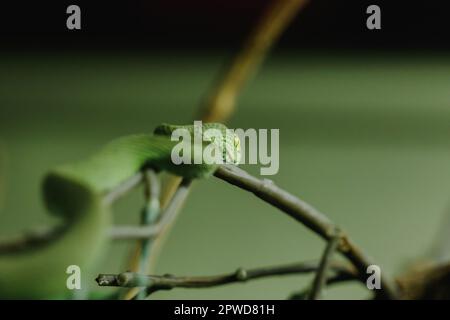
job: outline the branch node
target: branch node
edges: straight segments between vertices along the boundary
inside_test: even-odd
[[[237,280],[240,281],[244,282],[248,280],[248,274],[246,270],[247,269],[242,268],[238,268],[235,273],[236,277]]]

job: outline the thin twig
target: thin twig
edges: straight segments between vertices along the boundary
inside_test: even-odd
[[[144,226],[117,226],[111,229],[110,236],[115,240],[139,240],[157,237],[176,217],[182,204],[187,196],[191,182],[191,180],[185,179],[179,186],[167,208],[160,214],[160,219],[155,224]]]
[[[338,273],[331,275],[327,275],[325,278],[325,283],[327,286],[332,285],[338,283],[355,280],[359,280],[358,274],[357,271],[353,274],[347,273]],[[288,298],[290,300],[306,300],[309,296],[311,288],[309,287],[307,288],[297,292],[292,293]],[[333,268],[328,268],[331,269]]]
[[[131,272],[127,272],[119,274],[99,274],[96,280],[99,286],[130,287],[146,287],[147,295],[159,290],[169,290],[177,287],[188,288],[204,288],[217,286],[239,282],[243,282],[266,277],[299,274],[314,272],[318,270],[318,264],[313,262],[298,263],[278,266],[264,267],[249,269],[239,268],[233,273],[212,276],[194,277],[178,277],[171,275],[156,276],[154,275],[143,275]],[[330,268],[336,275],[340,275],[340,281],[346,281],[358,278],[357,270],[350,266],[339,262],[331,262]]]
[[[261,199],[276,207],[296,220],[300,222],[323,238],[328,241],[335,235],[334,230],[338,227],[322,213],[315,208],[284,190],[278,187],[271,180],[261,180],[234,166],[229,165],[225,165],[218,168],[214,175],[219,178],[229,183],[251,192]],[[338,250],[352,262],[359,272],[361,281],[366,282],[366,273],[367,267],[373,264],[371,260],[357,245],[352,242],[344,232],[341,232],[338,246]],[[381,280],[382,286],[380,292],[386,298],[391,299],[395,299],[396,295],[396,288],[392,282],[384,275]]]
[[[336,249],[339,243],[340,235],[340,231],[336,229],[336,235],[331,238],[328,242],[320,262],[319,267],[316,273],[311,289],[309,293],[309,300],[315,300],[319,298],[321,294],[323,288],[327,280],[327,274],[331,261],[332,256]]]
[[[137,172],[136,174],[127,179],[116,187],[108,192],[104,195],[104,200],[106,204],[111,204],[124,195],[139,184],[143,179],[143,173],[141,172]]]

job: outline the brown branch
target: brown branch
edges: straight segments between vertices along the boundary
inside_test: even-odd
[[[335,235],[335,229],[338,227],[322,213],[315,208],[284,190],[278,187],[269,180],[261,180],[234,166],[223,165],[215,172],[215,176],[231,184],[253,193],[259,198],[276,207],[296,220],[300,222],[323,238],[328,241]],[[339,250],[357,269],[360,276],[360,280],[365,283],[366,279],[366,271],[368,266],[373,264],[371,260],[357,245],[352,242],[344,232],[341,232],[337,250]],[[393,299],[397,296],[395,285],[384,276],[381,281],[382,285],[381,292],[384,298]]]
[[[446,263],[425,262],[416,264],[397,278],[397,282],[398,282],[402,299],[417,300],[450,300],[450,262],[444,262]]]
[[[317,271],[319,264],[312,262],[298,263],[278,266],[264,267],[249,269],[238,268],[235,272],[225,274],[212,276],[194,277],[178,277],[171,275],[156,276],[154,275],[143,275],[131,272],[127,272],[119,274],[99,274],[96,280],[99,286],[130,287],[145,287],[148,294],[161,290],[167,290],[179,287],[184,288],[205,288],[240,282],[244,282],[256,279],[274,276],[288,275],[309,273]],[[330,263],[330,268],[339,278],[339,280],[335,280],[334,283],[356,279],[358,275],[355,269],[345,264],[337,262]]]
[[[271,48],[280,37],[280,36],[300,10],[309,2],[305,0],[273,0],[265,10],[260,19],[240,50],[222,75],[217,85],[211,92],[206,101],[200,117],[204,122],[223,122],[229,119],[235,108],[237,97],[246,83],[251,77],[259,66]]]

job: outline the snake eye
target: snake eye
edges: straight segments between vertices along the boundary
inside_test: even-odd
[[[239,147],[240,145],[240,141],[239,137],[235,136],[234,139],[234,147]]]

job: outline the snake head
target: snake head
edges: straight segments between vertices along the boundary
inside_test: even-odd
[[[241,158],[241,144],[239,136],[232,130],[227,128],[226,126],[220,123],[205,123],[201,125],[176,125],[164,124],[160,125],[154,130],[154,134],[164,136],[170,137],[173,132],[178,129],[186,129],[191,136],[193,142],[195,140],[194,136],[199,135],[203,143],[207,145],[209,144],[213,144],[218,147],[219,151],[222,156],[220,160],[223,163],[239,165]]]
[[[221,124],[217,123],[210,124],[203,124],[204,129],[203,134],[203,140],[208,142],[213,143],[218,147],[222,155],[222,162],[227,164],[231,164],[238,165],[241,159],[241,144],[239,136],[232,130]]]

